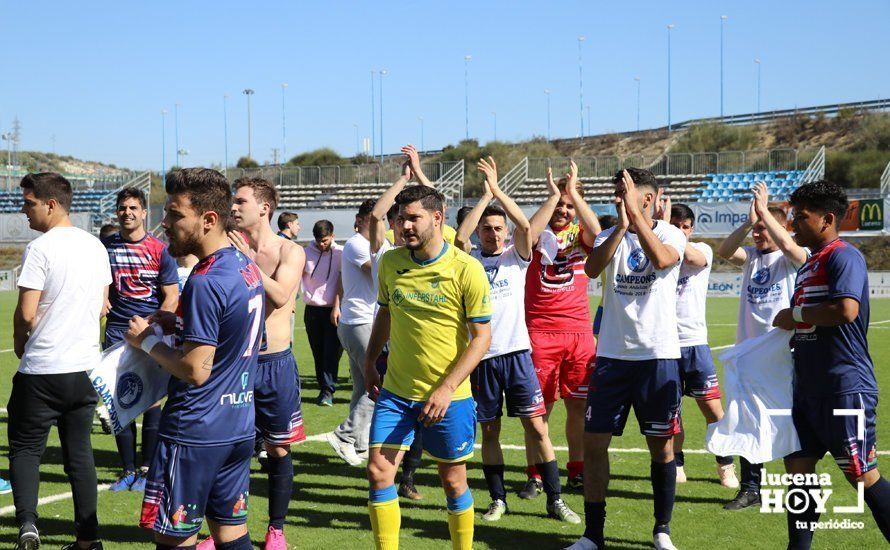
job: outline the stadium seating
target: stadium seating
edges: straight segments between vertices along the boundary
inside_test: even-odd
[[[85,212],[98,213],[101,198],[109,192],[108,190],[76,190],[73,195],[71,212]],[[20,190],[13,191],[0,191],[0,213],[11,213],[20,212],[23,204],[22,196]]]

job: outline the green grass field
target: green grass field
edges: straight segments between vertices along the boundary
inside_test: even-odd
[[[296,486],[286,525],[287,540],[292,548],[373,548],[367,514],[367,485],[363,468],[351,468],[338,459],[325,442],[307,442],[294,450]],[[672,524],[673,541],[681,548],[726,547],[785,548],[785,515],[762,514],[757,510],[726,512],[721,507],[735,492],[721,487],[716,480],[713,457],[702,454],[687,454],[686,470],[690,482],[679,486]],[[651,548],[652,505],[648,454],[633,450],[646,447],[632,417],[623,437],[615,439],[612,446],[626,450],[612,454],[607,529],[609,548]],[[526,548],[557,549],[575,540],[583,531],[583,526],[563,524],[544,517],[544,496],[529,502],[514,496],[524,481],[524,453],[520,450],[505,450],[510,513],[493,525],[476,520],[476,549]],[[433,464],[425,460],[416,480],[425,499],[418,503],[402,502],[402,547],[408,549],[449,548],[444,497]],[[137,527],[142,493],[99,493],[99,516],[106,549],[153,549],[151,533]],[[314,405],[317,389],[311,357],[302,324],[302,303],[298,304],[295,352],[303,374],[305,428],[309,435],[331,431],[346,414],[349,381],[342,378],[348,371],[345,361],[341,364],[341,385],[333,409]],[[6,405],[17,362],[12,352],[11,321],[16,294],[0,292],[0,406]],[[58,547],[72,539],[72,500],[63,498],[40,506],[39,526],[45,547]],[[863,516],[843,516],[866,524],[864,530],[823,531],[816,534],[816,548],[878,548],[885,544],[868,511]],[[737,299],[709,299],[710,344],[715,347],[730,344],[734,339]],[[43,460],[41,498],[69,492],[55,431]],[[266,479],[253,464],[249,526],[256,547],[261,545],[267,520]],[[120,468],[113,437],[102,434],[98,427],[94,429],[93,441],[100,484],[112,482]],[[882,367],[890,360],[889,323],[872,325],[869,339],[881,389],[890,388],[890,375]],[[703,449],[705,424],[693,403],[686,398],[686,448]],[[17,534],[12,508],[12,494],[0,496],[0,546],[12,547]],[[835,494],[829,504],[855,505],[855,491],[847,485],[829,458],[820,463],[821,470],[832,473]],[[477,453],[468,469],[478,517],[489,502]],[[550,425],[554,444],[564,449],[564,409],[558,405]],[[504,421],[502,443],[522,446],[520,423],[512,419]],[[8,470],[5,414],[0,416],[0,476],[5,477]],[[890,300],[873,300],[872,323],[890,320]],[[583,518],[583,499],[579,493],[566,493],[566,500]],[[879,443],[890,437],[890,423],[878,423]],[[768,472],[782,472],[780,461],[767,465]],[[887,403],[881,403],[878,418],[887,417]],[[563,467],[567,455],[564,450],[556,453]]]

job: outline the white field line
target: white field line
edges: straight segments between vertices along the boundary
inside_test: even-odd
[[[69,499],[73,497],[72,492],[62,493],[48,496],[38,499],[38,506],[42,506],[48,504]],[[11,505],[0,508],[0,516],[3,516],[11,514],[15,512],[15,505]],[[110,488],[110,484],[101,484],[97,486],[97,492],[102,492],[107,490]]]

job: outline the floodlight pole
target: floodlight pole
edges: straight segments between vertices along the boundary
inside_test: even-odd
[[[248,158],[252,159],[251,132],[251,96],[255,93],[253,89],[248,88],[243,90],[243,94],[247,96],[247,120],[248,154]]]

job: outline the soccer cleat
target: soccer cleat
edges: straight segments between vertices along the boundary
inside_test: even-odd
[[[653,543],[655,550],[677,550],[676,546],[674,546],[672,542],[669,534],[665,533],[658,533],[654,535]]]
[[[578,474],[567,479],[567,484],[566,484],[569,489],[574,490],[583,491],[583,474]]]
[[[37,550],[40,546],[40,540],[38,531],[33,523],[26,523],[21,526],[15,548],[15,550]]]
[[[74,542],[63,546],[61,550],[82,550],[78,542]],[[92,543],[86,550],[103,550],[103,545],[100,541],[96,541]]]
[[[522,490],[518,491],[518,496],[522,499],[533,499],[539,496],[543,491],[543,484],[541,479],[537,478],[529,478]]]
[[[147,468],[141,468],[136,474],[135,480],[130,487],[130,491],[142,491],[144,492],[146,484]]]
[[[549,517],[557,519],[561,521],[573,524],[580,524],[582,519],[573,511],[570,508],[565,501],[561,499],[557,499],[551,503],[548,503],[546,508]]]
[[[687,483],[687,477],[685,473],[685,470],[683,466],[676,466],[676,483]]]
[[[332,407],[333,405],[333,398],[332,394],[325,392],[321,392],[316,401],[317,405],[321,406]]]
[[[403,480],[400,484],[398,490],[398,495],[407,499],[412,500],[418,501],[423,499],[423,496],[417,490],[414,485],[413,480]]]
[[[490,522],[497,521],[508,511],[507,505],[503,500],[495,499],[489,505],[488,509],[482,516],[482,520]]]
[[[599,548],[595,542],[591,540],[586,537],[582,536],[580,539],[570,546],[564,548],[564,550],[599,550]]]
[[[363,451],[356,451],[356,455],[359,459],[363,461],[367,461],[369,457],[369,451],[370,450],[366,449]]]
[[[758,505],[761,503],[760,494],[756,492],[740,490],[735,498],[726,504],[724,505],[724,509],[734,511],[741,510],[749,507]]]
[[[0,494],[7,494],[11,492],[12,492],[12,487],[10,482],[4,479],[0,478]]]
[[[343,441],[332,432],[330,432],[325,436],[328,442],[338,456],[348,464],[352,466],[358,466],[362,464],[362,459],[357,455],[353,444],[349,443]]]
[[[739,486],[739,481],[735,472],[735,465],[731,463],[726,465],[717,464],[717,471],[721,486],[732,489],[737,489]]]
[[[202,541],[196,546],[196,550],[215,550],[215,544],[213,538],[208,536],[207,538]]]
[[[287,546],[285,536],[283,530],[274,528],[273,526],[269,526],[265,538],[264,550],[287,550]]]
[[[135,472],[131,471],[124,471],[121,475],[118,480],[111,485],[109,489],[110,491],[115,492],[128,491],[136,480],[136,476]]]

